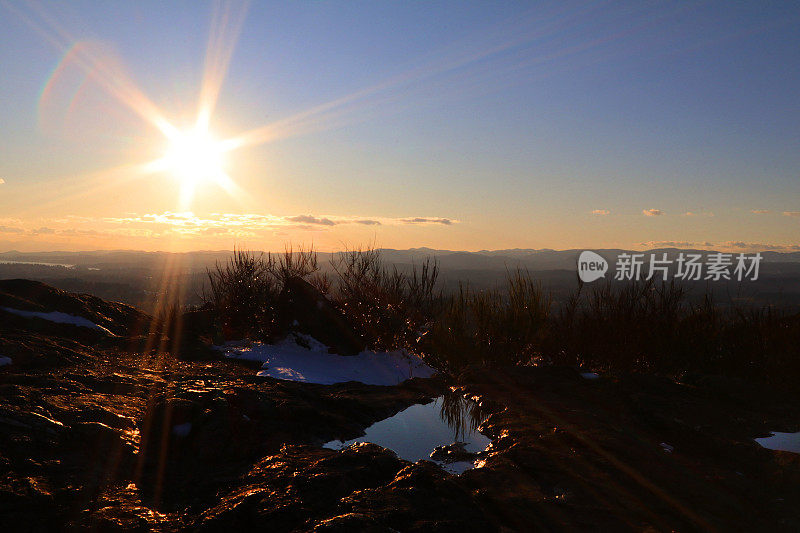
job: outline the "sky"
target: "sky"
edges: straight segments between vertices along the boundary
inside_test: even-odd
[[[363,245],[469,250],[521,248],[649,248],[667,246],[740,250],[800,250],[800,4],[793,2],[467,2],[88,2],[0,1],[0,251],[128,249],[181,251],[240,247],[276,251],[291,242],[327,251]]]

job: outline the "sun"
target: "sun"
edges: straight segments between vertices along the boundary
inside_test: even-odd
[[[219,141],[207,128],[197,127],[185,130],[173,129],[166,134],[167,143],[163,156],[147,165],[148,172],[167,173],[180,183],[180,207],[188,207],[191,202],[198,187],[210,184],[217,184],[230,193],[236,188],[225,170],[225,155],[228,150],[224,141]]]
[[[166,152],[162,159],[163,168],[182,183],[195,186],[207,182],[214,182],[225,176],[224,165],[224,152],[222,143],[215,139],[210,132],[197,129],[176,132],[170,139]]]

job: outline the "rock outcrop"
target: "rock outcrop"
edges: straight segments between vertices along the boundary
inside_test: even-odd
[[[365,349],[367,343],[354,330],[344,315],[317,289],[307,281],[299,277],[295,276],[286,280],[278,301],[277,310],[279,332],[296,331],[310,335],[330,348],[339,355],[354,355]]]

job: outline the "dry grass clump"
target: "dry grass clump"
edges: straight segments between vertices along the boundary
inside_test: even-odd
[[[550,297],[542,291],[540,284],[531,278],[529,272],[517,270],[508,274],[505,288],[487,291],[475,291],[462,284],[458,292],[445,300],[441,313],[432,321],[432,325],[422,344],[425,353],[440,365],[453,371],[470,364],[500,365],[527,363],[541,353],[547,334],[551,303]]]
[[[232,257],[224,264],[217,264],[214,269],[207,271],[210,289],[205,299],[213,305],[226,338],[231,338],[263,335],[274,321],[274,307],[279,291],[278,281],[275,277],[275,260],[271,255],[257,254],[244,250],[234,250]]]
[[[412,347],[442,306],[442,290],[437,285],[439,270],[437,262],[430,258],[419,265],[412,265],[409,272],[400,271],[396,266],[389,268],[384,266],[378,249],[356,249],[337,255],[332,262],[335,279],[329,292],[331,298],[344,313],[362,336],[370,340],[373,347],[380,348]]]
[[[271,334],[275,324],[275,306],[281,290],[286,280],[294,276],[306,277],[318,270],[317,256],[313,249],[300,248],[296,253],[292,247],[287,247],[283,254],[257,253],[242,249],[234,250],[232,257],[224,264],[217,264],[214,269],[207,270],[209,290],[204,296],[204,300],[212,305],[224,334],[226,338],[254,337],[259,338],[267,337]]]
[[[652,372],[675,376],[696,372],[733,376],[773,383],[788,384],[800,377],[800,316],[792,316],[774,309],[718,305],[707,293],[698,304],[689,302],[685,288],[676,283],[656,283],[651,281],[621,285],[604,284],[583,295],[581,286],[553,321],[552,334],[546,353],[553,362],[583,365],[597,369]]]

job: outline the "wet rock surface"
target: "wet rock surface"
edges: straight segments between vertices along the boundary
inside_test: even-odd
[[[339,451],[320,448],[324,441],[359,437],[366,427],[415,403],[427,401],[447,388],[441,379],[413,380],[392,388],[351,383],[325,386],[255,377],[253,369],[236,362],[177,352],[194,344],[172,343],[130,324],[148,320],[135,310],[119,319],[97,301],[93,312],[119,337],[85,337],[74,327],[0,316],[0,355],[12,357],[13,364],[0,367],[0,523],[3,531],[177,531],[181,530],[358,531],[703,530],[793,531],[800,528],[800,455],[761,449],[751,438],[773,431],[798,431],[797,397],[701,376],[687,376],[685,384],[647,376],[623,376],[586,380],[570,368],[521,368],[465,372],[456,393],[479,400],[472,415],[494,442],[476,457],[481,466],[455,477],[430,461],[406,462],[382,447],[366,443]],[[458,444],[443,447],[436,453],[461,458]]]
[[[465,443],[461,442],[455,442],[450,444],[437,447],[431,454],[431,459],[445,463],[450,463],[462,461],[473,461],[479,457],[477,453],[470,452],[465,449]]]

